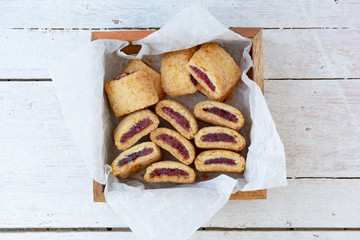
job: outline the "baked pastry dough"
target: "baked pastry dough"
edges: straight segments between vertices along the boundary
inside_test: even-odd
[[[162,155],[160,150],[158,146],[157,146],[152,142],[145,142],[140,144],[136,145],[129,149],[121,153],[113,162],[111,166],[112,168],[112,174],[122,179],[130,177],[139,172],[147,167],[152,163],[161,159]]]
[[[173,156],[186,165],[191,164],[195,158],[195,149],[191,142],[177,132],[166,128],[157,128],[150,133],[150,137],[153,142],[162,148],[170,152]]]
[[[157,114],[161,117],[167,121],[178,131],[185,137],[188,139],[193,139],[198,130],[198,125],[196,119],[188,109],[179,103],[175,101],[171,100],[163,100],[158,102],[155,109]]]
[[[104,85],[110,104],[116,116],[121,116],[147,107],[157,103],[159,100],[156,90],[148,74],[143,70],[139,70],[129,73],[124,73],[119,75],[113,80],[108,81]]]
[[[197,81],[199,86],[197,88],[206,96],[211,100],[220,101],[224,100],[231,91],[236,85],[240,79],[241,75],[241,70],[232,57],[223,49],[215,43],[205,43],[192,57],[187,65],[187,70]]]
[[[138,70],[143,70],[147,73],[149,78],[153,83],[155,87],[159,100],[161,100],[165,95],[165,93],[162,87],[160,74],[145,63],[140,59],[134,59],[130,60],[127,67],[125,68],[124,73],[129,73]]]
[[[209,150],[200,153],[195,160],[195,166],[198,171],[203,172],[225,172],[240,173],[244,171],[245,165],[245,159],[239,154],[231,151],[223,150]]]
[[[226,104],[214,101],[204,101],[196,104],[194,110],[194,114],[196,118],[205,122],[211,123],[217,125],[228,127],[233,129],[238,130],[244,125],[244,119],[242,113],[236,108]]]
[[[206,127],[199,130],[195,137],[195,143],[197,147],[202,148],[212,148],[225,149],[237,151],[241,150],[245,147],[246,143],[244,137],[242,136],[235,130],[223,127]]]
[[[164,182],[185,183],[194,183],[196,175],[193,169],[183,164],[177,162],[171,161],[162,161],[153,164],[147,168],[144,177],[145,180],[149,182]]]
[[[116,147],[120,150],[124,150],[130,147],[136,143],[139,139],[148,134],[153,130],[157,128],[159,124],[159,119],[154,113],[147,109],[141,110],[133,113],[123,118],[114,131],[114,138]]]
[[[164,90],[171,98],[174,98],[183,95],[195,93],[198,90],[195,86],[196,82],[186,70],[186,65],[189,61],[192,56],[196,51],[198,47],[193,47],[193,48],[170,52],[164,54],[162,59],[161,66],[161,79]]]

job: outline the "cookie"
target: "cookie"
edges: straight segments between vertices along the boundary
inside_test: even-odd
[[[170,52],[164,54],[161,63],[161,81],[165,92],[172,98],[184,95],[195,93],[197,89],[195,86],[197,83],[187,71],[186,66],[192,56],[196,51],[198,47],[193,47],[193,48]]]
[[[137,70],[137,71],[128,73],[124,73],[119,75],[114,79],[107,82],[104,85],[110,104],[116,116],[122,116],[150,106],[156,104],[159,100],[156,90],[148,74],[143,70]]]
[[[195,137],[195,145],[200,148],[207,148],[214,149],[212,148],[221,149],[226,149],[230,150],[239,151],[245,147],[246,143],[244,137],[242,136],[235,130],[223,127],[206,127],[199,130]]]
[[[216,125],[218,125],[238,130],[244,125],[244,119],[242,113],[236,108],[226,104],[214,101],[204,101],[196,104],[194,110],[194,114],[196,118],[202,121]]]
[[[186,165],[191,164],[195,158],[195,149],[191,142],[177,132],[166,128],[157,128],[150,133],[150,137],[153,142],[162,148],[166,150],[171,153],[174,157]]]
[[[196,119],[188,109],[179,103],[175,101],[171,100],[163,100],[158,102],[155,109],[157,114],[158,115],[167,121],[179,132],[188,139],[193,139],[198,130],[198,125]]]
[[[111,165],[112,169],[112,174],[120,178],[124,179],[130,177],[139,172],[147,167],[152,163],[161,159],[162,155],[159,147],[152,142],[143,142],[145,143],[138,144],[127,150],[123,152],[115,159]]]
[[[193,183],[195,180],[195,173],[193,169],[181,163],[172,161],[162,161],[160,162],[154,163],[146,169],[146,173],[145,174],[144,179],[149,182],[164,182],[185,183]]]
[[[157,128],[159,124],[159,119],[154,113],[147,109],[141,110],[133,113],[123,118],[114,131],[114,138],[116,147],[120,150],[124,150],[130,147],[136,143],[140,139],[151,132],[153,130]]]
[[[241,78],[241,70],[232,57],[223,49],[215,43],[204,43],[201,47],[192,57],[187,65],[187,70],[196,80],[199,86],[197,86],[198,90],[200,91],[211,100],[218,101],[223,101],[240,80]]]
[[[245,159],[239,154],[231,151],[223,150],[209,150],[200,153],[196,158],[194,163],[197,170],[201,172],[222,172],[241,173],[245,170]]]
[[[140,59],[131,59],[129,62],[127,67],[125,68],[124,73],[127,73],[132,72],[138,70],[143,70],[147,73],[149,78],[153,83],[155,87],[159,100],[163,99],[165,95],[165,93],[162,87],[161,81],[161,77],[159,73],[153,69]]]

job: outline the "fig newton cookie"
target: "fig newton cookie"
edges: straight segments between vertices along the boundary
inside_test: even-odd
[[[195,160],[195,166],[198,171],[203,172],[223,172],[240,173],[244,171],[245,167],[245,159],[239,154],[231,151],[223,150],[209,150],[200,153]]]
[[[124,73],[129,73],[138,70],[142,70],[146,72],[148,76],[149,80],[151,80],[153,83],[157,93],[159,99],[162,99],[165,95],[161,82],[161,78],[160,74],[145,63],[140,59],[131,59],[129,62],[127,67],[125,68]]]
[[[239,130],[244,124],[244,119],[242,113],[236,108],[226,104],[214,101],[204,101],[196,104],[194,110],[194,114],[196,118],[205,122],[211,123],[215,125],[218,125],[231,128],[237,130]]]
[[[111,166],[112,168],[112,174],[122,179],[130,177],[139,172],[147,167],[152,163],[161,159],[162,155],[160,150],[158,146],[151,142],[146,142],[136,145],[129,149],[121,153],[113,162]]]
[[[195,142],[196,146],[200,148],[221,149],[226,149],[230,150],[239,151],[245,147],[246,143],[244,137],[242,136],[235,130],[223,127],[206,127],[199,130],[195,137]]]
[[[153,83],[146,72],[142,70],[138,70],[133,72],[120,74],[114,79],[109,81],[104,84],[104,87],[108,97],[111,106],[116,116],[122,116],[150,106],[156,104],[159,100],[156,90]]]
[[[161,117],[167,121],[178,131],[185,137],[188,139],[193,139],[195,134],[198,130],[198,125],[196,119],[188,109],[179,103],[175,101],[169,100],[163,100],[158,103],[157,104],[155,109],[157,114]]]
[[[150,133],[150,137],[153,142],[162,148],[166,150],[171,153],[174,157],[186,165],[191,164],[195,158],[195,149],[191,142],[177,132],[166,128],[157,128]]]
[[[130,147],[136,143],[140,139],[144,136],[148,134],[153,130],[157,128],[159,124],[159,119],[154,113],[147,109],[141,110],[131,114],[123,118],[114,131],[114,138],[116,147],[120,150],[124,150]]]
[[[237,84],[241,77],[241,71],[240,69],[232,57],[223,49],[215,43],[204,43],[201,47],[192,57],[187,65],[187,70],[196,80],[198,84],[197,88],[206,96],[211,100],[218,101],[224,100],[230,92]]]
[[[149,182],[164,182],[185,183],[193,183],[195,180],[195,173],[193,169],[183,164],[177,162],[169,161],[162,161],[153,164],[146,169],[146,173],[145,174],[144,179]]]
[[[170,52],[164,54],[161,63],[161,81],[165,92],[172,98],[174,98],[183,95],[195,93],[198,89],[194,86],[198,83],[192,77],[186,70],[186,66],[190,59],[197,49],[197,47],[193,47],[193,48]]]

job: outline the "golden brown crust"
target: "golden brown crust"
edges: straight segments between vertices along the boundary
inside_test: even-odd
[[[240,154],[233,152],[225,150],[209,150],[201,153],[197,156],[194,163],[197,170],[201,172],[225,172],[240,173],[244,171],[245,167],[245,159]],[[232,165],[221,163],[204,164],[205,161],[209,160],[213,160],[215,159],[219,161],[219,158],[224,158],[229,159],[234,161],[235,165]]]
[[[158,102],[155,109],[157,114],[161,117],[167,121],[178,131],[185,137],[188,139],[193,139],[198,130],[198,125],[196,119],[188,109],[179,103],[175,101],[171,100],[163,100],[159,102]],[[186,129],[181,125],[173,118],[163,111],[164,106],[165,107],[170,108],[176,112],[182,115],[188,121],[189,125],[189,129]]]
[[[134,59],[130,60],[127,67],[125,68],[124,73],[129,73],[140,69],[146,71],[146,72],[151,80],[152,80],[156,90],[159,100],[163,99],[165,95],[165,93],[162,87],[160,74],[145,63],[140,59]]]
[[[181,163],[176,162],[172,161],[162,161],[153,164],[146,169],[146,172],[144,176],[144,179],[149,182],[165,182],[184,183],[193,183],[195,180],[196,175],[193,169]],[[156,169],[165,169],[172,169],[177,170],[177,169],[185,171],[185,172],[189,174],[186,176],[176,175],[174,176],[160,175],[151,176],[151,173]]]
[[[222,103],[214,101],[203,101],[198,103],[197,103],[194,109],[194,114],[196,118],[205,122],[211,123],[215,125],[218,125],[238,130],[244,125],[244,119],[242,113],[237,109],[227,104]],[[206,109],[212,108],[214,107],[218,107],[216,108],[222,109],[231,113],[235,115],[237,119],[237,122],[233,122],[223,118],[215,114],[205,111],[203,110]]]
[[[161,66],[161,79],[164,90],[171,98],[174,98],[183,95],[195,93],[197,89],[190,79],[190,74],[186,70],[186,65],[190,59],[197,49],[197,47],[193,47],[193,48],[181,50],[173,52],[169,52],[164,54],[162,59]]]
[[[162,148],[166,150],[171,153],[174,157],[183,163],[187,165],[191,164],[194,161],[195,157],[195,149],[193,145],[192,145],[190,141],[177,132],[166,128],[157,128],[150,133],[150,137],[153,142]],[[188,153],[189,157],[186,157],[179,152],[176,148],[174,148],[166,142],[160,139],[158,139],[158,136],[162,134],[164,134],[172,137],[179,141],[186,149]]]
[[[128,115],[127,116],[123,118],[114,131],[114,138],[116,147],[120,150],[124,150],[132,146],[133,145],[140,139],[151,132],[153,130],[157,128],[159,124],[159,120],[158,118],[154,113],[147,109],[143,110],[141,110]],[[121,138],[136,124],[145,119],[149,119],[152,121],[151,125],[141,131],[130,138],[124,142],[121,142]]]
[[[139,70],[120,79],[116,79],[108,81],[104,85],[110,104],[116,116],[122,116],[126,114],[131,113],[136,111],[147,107],[157,103],[159,99],[157,95],[156,90],[149,77],[147,73],[143,70]]]
[[[112,174],[122,179],[130,177],[139,172],[147,167],[152,163],[161,159],[162,155],[160,150],[158,146],[157,146],[152,142],[145,142],[140,144],[136,145],[129,149],[123,152],[115,159],[111,165],[112,169]],[[124,165],[120,166],[118,165],[120,161],[132,154],[140,152],[145,149],[149,149],[150,148],[154,150],[147,155],[141,156],[134,160],[129,162]]]
[[[241,71],[240,69],[234,60],[225,50],[220,47],[215,43],[205,43],[192,57],[186,67],[187,71],[198,81],[197,88],[205,95],[211,100],[220,101],[224,100],[229,93],[236,85],[241,78]],[[215,91],[210,90],[206,83],[197,76],[190,66],[196,67],[206,74],[212,82],[215,87]]]
[[[245,147],[246,143],[244,137],[240,135],[241,134],[236,131],[225,127],[207,127],[200,129],[196,135],[195,136],[195,144],[197,147],[207,149],[205,148],[214,149],[212,148],[221,149],[226,149],[230,150],[239,151],[243,149]],[[226,142],[222,141],[206,142],[201,140],[202,136],[204,136],[210,134],[214,134],[214,133],[218,134],[220,133],[224,133],[231,136],[235,139],[235,142]]]

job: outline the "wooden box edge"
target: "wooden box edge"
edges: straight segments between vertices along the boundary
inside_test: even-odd
[[[262,28],[229,28],[233,31],[245,37],[252,39],[252,43],[251,54],[254,66],[249,70],[248,74],[250,78],[256,82],[264,94],[264,81],[263,48],[263,33]],[[98,39],[118,39],[130,42],[136,40],[141,39],[154,32],[156,30],[135,30],[133,31],[95,32],[91,32],[91,41]],[[267,199],[267,189],[252,191],[248,191],[244,192],[240,191],[235,193],[230,196],[230,200],[242,200],[263,199]],[[93,180],[93,198],[94,202],[106,202],[104,194],[104,190],[105,186]],[[135,50],[140,50],[140,47],[138,46],[129,45],[122,50],[126,53]]]

